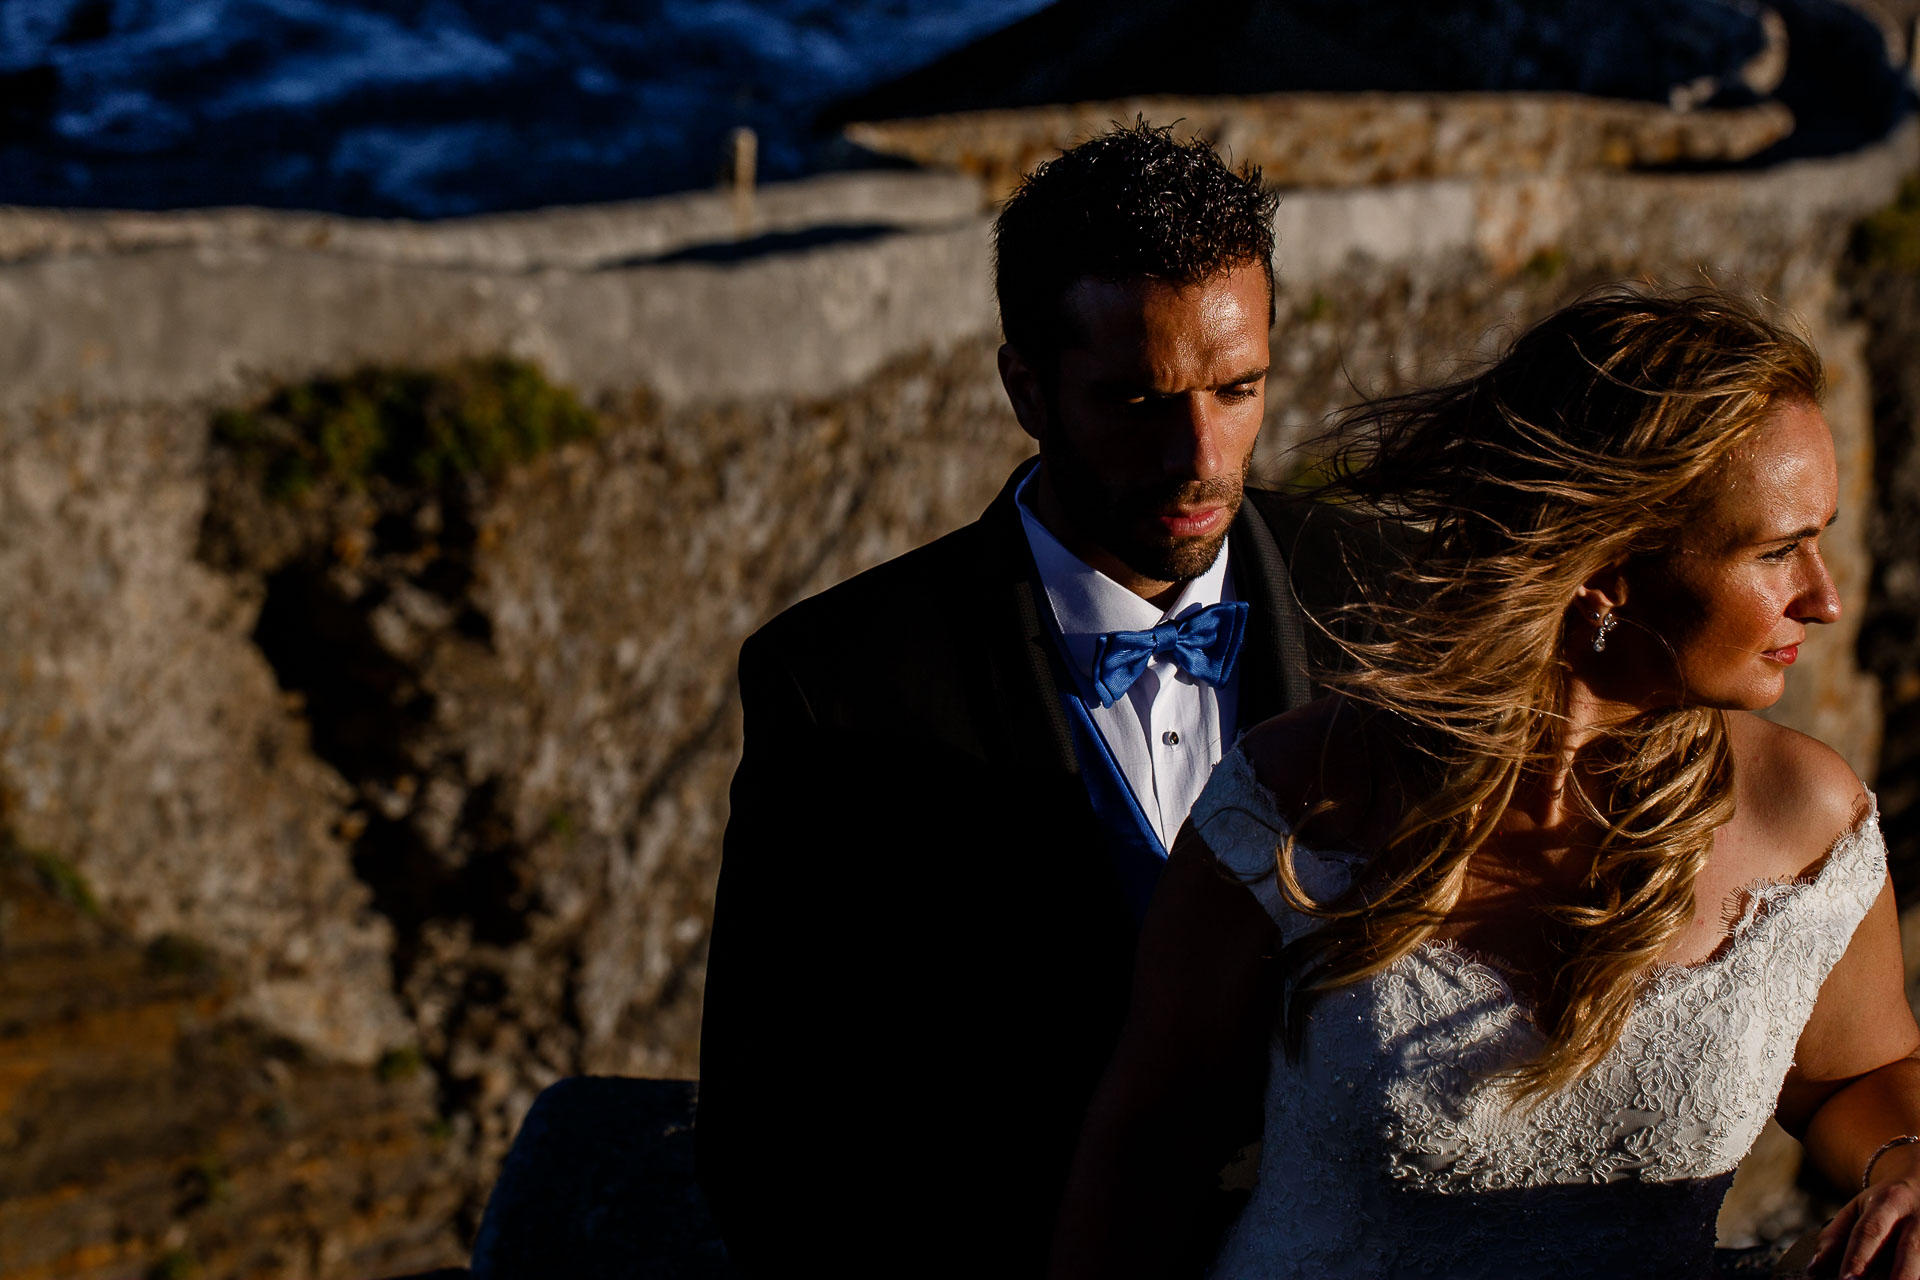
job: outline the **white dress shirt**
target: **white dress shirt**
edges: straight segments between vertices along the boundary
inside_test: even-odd
[[[1194,679],[1169,660],[1156,656],[1124,696],[1109,707],[1101,707],[1093,690],[1093,653],[1097,638],[1111,631],[1143,631],[1210,605],[1234,600],[1226,542],[1207,571],[1189,581],[1165,611],[1080,560],[1036,520],[1028,501],[1031,474],[1015,492],[1024,530],[1057,625],[1066,664],[1073,673],[1091,717],[1165,849],[1169,848],[1234,732],[1238,675],[1216,689]]]

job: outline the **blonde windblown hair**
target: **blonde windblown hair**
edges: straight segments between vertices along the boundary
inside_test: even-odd
[[[1824,376],[1813,348],[1745,303],[1713,290],[1661,295],[1614,289],[1573,304],[1525,332],[1491,368],[1440,387],[1372,402],[1345,413],[1329,435],[1341,443],[1320,494],[1373,511],[1411,530],[1411,550],[1387,587],[1347,611],[1367,639],[1343,641],[1345,665],[1323,681],[1361,711],[1369,749],[1395,774],[1403,807],[1396,827],[1345,892],[1318,902],[1299,881],[1290,835],[1277,853],[1279,887],[1292,905],[1325,923],[1282,949],[1289,992],[1283,1025],[1295,1051],[1316,994],[1381,972],[1432,937],[1460,898],[1473,856],[1496,829],[1521,784],[1562,759],[1570,672],[1566,650],[1591,636],[1570,626],[1575,589],[1605,568],[1668,555],[1718,469],[1781,403],[1819,401]],[[1694,911],[1694,886],[1716,831],[1733,813],[1731,758],[1723,713],[1685,703],[1647,712],[1582,744],[1573,802],[1602,834],[1580,892],[1545,908],[1556,962],[1541,978],[1533,1019],[1548,1042],[1540,1055],[1510,1072],[1517,1096],[1544,1096],[1592,1068],[1619,1039],[1641,982]]]

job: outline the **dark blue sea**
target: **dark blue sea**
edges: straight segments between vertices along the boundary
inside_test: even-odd
[[[304,0],[0,0],[0,203],[158,208],[237,203],[420,217],[624,198],[712,185],[730,132],[742,124],[758,131],[762,179],[793,176],[818,164],[822,145],[812,121],[824,104],[900,75],[1044,6],[1047,0]]]
[[[967,45],[973,51],[908,92],[904,112],[1113,97],[1148,90],[1242,93],[1285,88],[1574,91],[1666,101],[1673,85],[1730,83],[1766,41],[1755,0],[1240,0],[290,0],[0,0],[0,203],[145,208],[248,204],[420,218],[631,198],[714,185],[734,129],[755,130],[763,182],[863,160],[818,123],[837,103],[886,85]],[[1797,154],[1831,154],[1883,134],[1912,100],[1906,68],[1890,65],[1879,27],[1842,0],[1766,0],[1785,25],[1786,73],[1774,92],[1799,121],[1786,146]],[[1034,22],[989,47],[976,42],[1035,14]],[[1739,105],[1717,89],[1713,105]]]

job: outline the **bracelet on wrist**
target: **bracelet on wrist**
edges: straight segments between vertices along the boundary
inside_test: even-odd
[[[1861,1187],[1863,1191],[1867,1189],[1872,1171],[1880,1158],[1895,1148],[1912,1144],[1920,1143],[1920,1134],[1902,1134],[1894,1137],[1881,1144],[1867,1160],[1861,1176]]]

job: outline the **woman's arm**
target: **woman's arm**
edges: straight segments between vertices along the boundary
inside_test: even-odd
[[[1263,1049],[1270,1016],[1270,958],[1277,942],[1275,926],[1250,892],[1221,873],[1211,853],[1189,824],[1180,832],[1143,926],[1129,1014],[1113,1059],[1089,1107],[1057,1226],[1050,1280],[1163,1276],[1177,1269],[1193,1212],[1218,1170],[1209,1160],[1206,1121],[1219,1092],[1231,1087],[1243,1054]]]
[[[1920,1133],[1920,1033],[1906,999],[1898,923],[1891,884],[1885,885],[1838,964],[1829,974],[1799,1044],[1777,1110],[1783,1126],[1802,1139],[1813,1162],[1838,1188],[1856,1190],[1866,1165],[1890,1138]],[[1920,1280],[1920,1143],[1889,1148],[1874,1162],[1871,1185],[1849,1202],[1821,1234],[1817,1262],[1838,1260],[1840,1276],[1858,1276],[1884,1247],[1894,1250],[1892,1275],[1898,1280]]]

